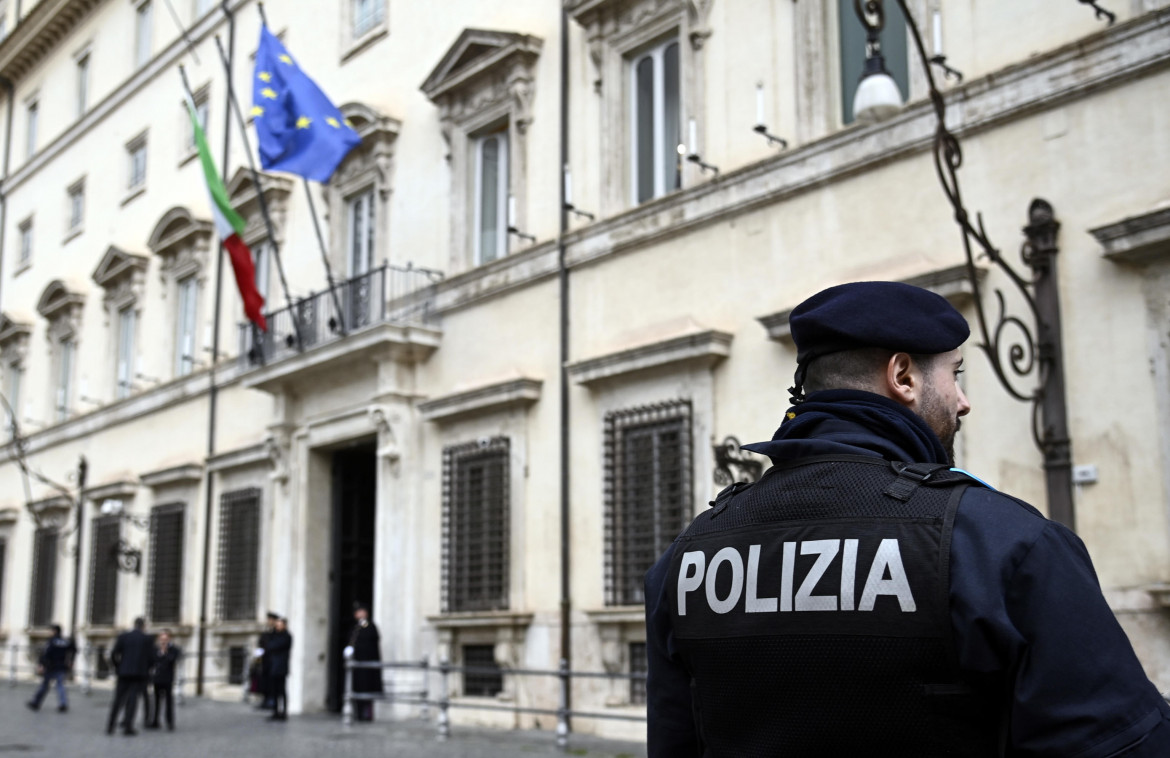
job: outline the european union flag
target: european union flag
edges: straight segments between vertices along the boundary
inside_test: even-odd
[[[327,182],[346,155],[360,143],[360,136],[345,121],[341,113],[315,83],[297,65],[278,38],[264,25],[261,32],[254,77],[252,114],[258,138],[258,149],[263,168],[297,174],[322,183]]]

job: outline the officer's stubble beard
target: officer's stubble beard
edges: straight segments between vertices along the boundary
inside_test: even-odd
[[[919,414],[940,440],[944,449],[949,465],[954,466],[954,442],[956,434],[961,427],[961,420],[953,409],[949,409],[932,382],[927,381],[923,387],[923,392],[919,402]]]

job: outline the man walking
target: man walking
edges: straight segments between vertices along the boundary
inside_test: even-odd
[[[144,633],[145,621],[142,617],[135,619],[133,629],[119,635],[111,652],[110,657],[117,675],[116,689],[107,724],[107,734],[113,734],[119,712],[124,709],[122,724],[124,735],[131,736],[138,734],[133,725],[138,701],[143,695],[150,671],[153,647],[150,637]]]
[[[273,714],[268,718],[272,721],[287,721],[287,702],[286,681],[289,671],[290,656],[292,637],[287,631],[287,621],[283,618],[277,618],[274,629],[267,639],[264,656],[268,664],[269,679],[273,701]]]
[[[834,286],[804,301],[789,316],[798,362],[792,405],[771,441],[743,447],[770,457],[774,465],[757,483],[730,486],[679,537],[646,576],[649,754],[651,758],[780,756],[1049,756],[1150,758],[1170,755],[1170,708],[1151,684],[1101,592],[1087,551],[1077,536],[1031,507],[952,467],[954,437],[970,406],[959,383],[962,361],[958,348],[970,334],[965,320],[943,297],[916,287],[887,281]]]
[[[175,680],[175,670],[181,655],[181,650],[171,642],[170,630],[164,629],[159,635],[153,657],[153,673],[154,697],[153,718],[146,728],[158,729],[160,713],[164,707],[167,730],[174,730],[173,688]]]
[[[369,620],[369,611],[367,606],[359,603],[355,605],[354,616],[354,624],[345,653],[356,662],[381,662],[379,629]],[[376,695],[383,693],[382,668],[354,668],[352,691],[356,693]],[[355,699],[357,721],[373,721],[374,701],[370,699]]]
[[[46,643],[38,662],[38,672],[43,678],[39,688],[27,705],[30,710],[37,711],[48,691],[51,682],[55,682],[59,701],[58,712],[65,712],[69,709],[65,686],[65,678],[71,670],[76,652],[76,648],[72,638],[63,638],[60,625],[53,624],[52,635]]]

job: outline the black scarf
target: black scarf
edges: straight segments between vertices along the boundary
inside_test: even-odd
[[[771,441],[744,445],[744,449],[767,455],[776,463],[815,455],[852,454],[870,455],[897,461],[949,464],[949,459],[938,437],[922,418],[897,402],[876,394],[857,390],[829,390],[810,394],[806,401],[789,409]]]

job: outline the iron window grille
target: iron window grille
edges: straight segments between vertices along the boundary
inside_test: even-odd
[[[503,673],[494,656],[494,645],[488,644],[462,645],[463,671],[463,696],[494,697],[503,691]]]
[[[605,416],[604,448],[605,472],[605,588],[607,605],[641,605],[644,601],[643,575],[690,520],[692,512],[692,405],[690,400],[678,400],[612,412]]]
[[[230,647],[228,653],[228,683],[234,685],[240,685],[244,683],[247,670],[248,652],[247,648],[240,646]]]
[[[180,621],[182,591],[185,505],[181,502],[153,507],[151,513],[150,530],[151,544],[148,592],[148,615],[152,621],[165,622],[176,622]]]
[[[647,642],[631,642],[628,647],[629,659],[629,673],[644,675],[648,672],[647,649]],[[645,705],[647,701],[646,679],[630,679],[630,704]]]
[[[33,569],[29,617],[30,627],[45,627],[51,625],[54,608],[58,535],[55,527],[43,527],[36,530],[34,541]]]
[[[252,620],[256,617],[259,555],[259,526],[260,492],[259,488],[248,488],[225,493],[221,496],[219,533],[218,590],[218,615],[221,620]]]
[[[452,446],[444,449],[443,480],[443,501],[442,607],[444,612],[503,610],[508,608],[508,582],[509,554],[508,521],[510,444],[508,438],[498,437],[482,441]]]
[[[94,519],[94,531],[92,540],[89,617],[91,625],[114,625],[117,607],[118,550],[121,536],[120,531],[121,521],[119,516],[105,516]]]

